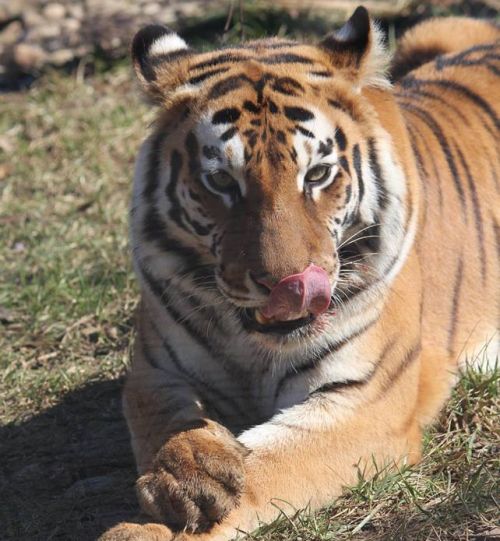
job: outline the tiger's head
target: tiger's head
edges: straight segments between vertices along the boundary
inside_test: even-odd
[[[155,129],[143,147],[138,161],[132,212],[132,233],[136,264],[166,278],[203,267],[214,275],[219,294],[236,307],[247,332],[291,338],[320,329],[357,293],[388,274],[400,251],[406,217],[404,180],[387,135],[366,92],[388,95],[390,85],[384,76],[386,57],[378,32],[365,9],[360,6],[341,29],[325,37],[318,45],[305,45],[275,37],[213,52],[196,53],[176,34],[162,26],[147,26],[134,37],[132,53],[136,73],[146,92],[160,109]]]

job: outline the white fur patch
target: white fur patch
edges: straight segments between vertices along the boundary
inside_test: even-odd
[[[187,44],[181,37],[174,33],[164,35],[153,42],[149,50],[149,55],[153,56],[157,56],[171,53],[175,51],[187,48]]]
[[[196,134],[199,141],[202,141],[204,146],[216,148],[220,156],[221,160],[216,157],[208,158],[202,154],[201,157],[201,166],[203,172],[213,172],[219,170],[223,170],[230,174],[238,183],[242,195],[244,198],[247,192],[247,188],[243,172],[245,163],[244,154],[244,144],[238,132],[226,142],[220,139],[221,135],[229,128],[230,124],[218,124],[214,125],[211,120],[213,115],[213,110],[203,116],[196,129]],[[230,197],[213,190],[208,184],[204,184],[208,189],[221,197],[226,206],[230,207],[232,203]]]
[[[334,138],[335,128],[325,115],[315,108],[307,107],[315,116],[313,119],[301,122],[299,124],[315,135],[314,139],[309,138],[297,130],[293,140],[293,145],[297,153],[297,164],[298,168],[297,183],[297,187],[300,193],[304,190],[304,177],[308,170],[316,165],[323,164],[335,165],[338,158],[338,154],[334,149],[332,153],[325,157],[318,154],[318,146],[319,142]],[[329,185],[325,183],[325,185],[313,189],[313,198],[317,200],[322,189]],[[312,153],[308,153],[308,146],[312,147]],[[334,176],[332,173],[332,181]]]

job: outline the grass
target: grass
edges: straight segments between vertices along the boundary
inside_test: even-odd
[[[134,467],[120,405],[121,380],[128,361],[132,311],[138,298],[127,248],[127,209],[135,151],[153,115],[139,99],[128,68],[120,67],[84,81],[54,73],[42,79],[29,93],[8,95],[0,103],[0,350],[0,510],[1,538],[8,540],[91,539],[115,522],[133,517],[137,510],[133,491]],[[468,373],[463,377],[437,424],[427,434],[422,465],[396,473],[381,472],[373,481],[360,480],[335,506],[313,515],[306,511],[283,517],[250,537],[257,541],[396,540],[500,540],[500,373],[486,374]]]

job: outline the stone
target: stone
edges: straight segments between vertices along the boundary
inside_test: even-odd
[[[61,66],[69,62],[74,59],[74,52],[70,49],[58,49],[51,53],[49,57],[49,62],[57,66]]]
[[[74,32],[78,31],[81,27],[81,21],[76,18],[68,18],[63,21],[63,28],[69,32]]]
[[[37,26],[45,23],[45,19],[36,9],[32,8],[27,8],[23,13],[23,20],[27,28],[33,28]]]
[[[157,15],[161,10],[161,6],[157,3],[149,3],[143,6],[142,13],[145,15],[150,16]]]
[[[46,23],[37,27],[34,31],[30,32],[30,34],[34,34],[41,38],[45,39],[58,37],[60,34],[60,27],[58,23],[53,22],[51,23]]]
[[[13,44],[19,40],[22,37],[23,31],[22,23],[19,21],[13,21],[4,28],[0,33],[0,44]]]
[[[66,10],[65,6],[59,3],[48,3],[43,9],[43,14],[47,19],[54,20],[59,20],[64,18],[66,14]]]
[[[80,20],[84,19],[84,12],[83,8],[81,4],[74,3],[67,6],[67,10],[70,17]]]
[[[45,62],[47,58],[47,54],[40,46],[26,43],[20,43],[15,46],[13,50],[13,59],[23,70],[28,71],[36,69],[42,66]]]

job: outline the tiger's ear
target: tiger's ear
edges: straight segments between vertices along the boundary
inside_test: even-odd
[[[320,48],[327,52],[334,67],[343,71],[345,75],[359,87],[368,86],[379,86],[386,87],[391,85],[385,75],[389,60],[388,54],[384,46],[382,34],[370,17],[368,11],[363,6],[359,6],[345,24],[338,30],[326,36],[319,44]]]
[[[160,25],[148,25],[139,31],[134,37],[131,48],[131,53],[134,67],[137,77],[148,95],[155,101],[161,102],[176,89],[184,84],[187,78],[187,59],[194,53],[180,36],[168,28]]]

